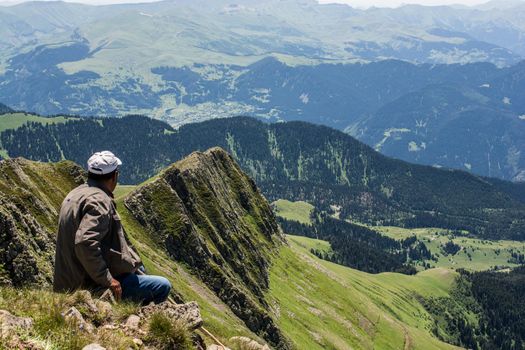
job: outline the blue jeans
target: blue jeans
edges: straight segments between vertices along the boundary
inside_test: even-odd
[[[139,275],[133,273],[127,274],[116,277],[117,280],[121,283],[122,291],[122,300],[129,300],[146,305],[153,301],[156,304],[163,302],[168,298],[171,288],[171,284],[167,279],[163,277],[143,274]]]

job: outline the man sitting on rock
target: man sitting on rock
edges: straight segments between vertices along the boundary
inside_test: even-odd
[[[123,227],[116,209],[113,193],[117,185],[119,166],[123,163],[114,154],[108,151],[94,153],[88,160],[88,182],[72,190],[63,201],[59,218],[59,228],[57,240],[54,276],[54,290],[58,292],[69,292],[79,289],[88,289],[96,292],[109,288],[117,300],[126,299],[145,304],[152,302],[159,303],[167,300],[171,287],[169,281],[163,277],[146,275],[139,256],[130,247]]]

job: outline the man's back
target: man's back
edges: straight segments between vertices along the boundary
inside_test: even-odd
[[[113,192],[118,184],[119,167],[123,163],[110,151],[95,152],[88,160],[88,182],[71,191],[63,201],[60,213],[55,262],[54,281],[54,291],[65,292],[81,289],[90,289],[94,291],[110,288],[117,300],[121,298],[146,304],[151,302],[160,303],[167,299],[171,289],[171,284],[165,277],[146,275],[139,256],[130,247],[113,199]]]
[[[91,289],[109,287],[112,279],[116,275],[134,272],[140,264],[140,258],[128,247],[124,234],[111,194],[106,192],[95,181],[88,181],[88,183],[80,186],[71,191],[62,203],[59,219],[59,227],[57,241],[57,249],[55,262],[54,291],[70,291],[82,288]]]

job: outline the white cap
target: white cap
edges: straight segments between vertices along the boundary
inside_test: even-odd
[[[120,159],[115,156],[112,152],[108,151],[104,151],[100,152],[95,152],[87,161],[88,172],[99,175],[108,174],[116,170],[122,163]]]

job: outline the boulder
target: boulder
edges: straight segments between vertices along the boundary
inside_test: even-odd
[[[147,306],[141,308],[139,315],[146,318],[155,313],[160,312],[166,314],[170,318],[176,320],[182,320],[187,324],[188,328],[193,330],[199,328],[203,323],[201,316],[199,307],[196,302],[191,302],[184,304],[175,304],[168,301],[158,304],[151,304]]]
[[[70,307],[67,311],[63,312],[62,315],[66,321],[70,322],[76,325],[80,330],[88,333],[92,333],[94,329],[94,327],[92,324],[85,321],[82,315],[78,310],[78,309],[74,307]]]
[[[32,328],[33,324],[33,320],[30,318],[18,317],[13,315],[7,311],[3,310],[0,310],[0,339],[4,339],[12,336],[14,332],[18,330],[28,330]]]
[[[138,329],[140,324],[141,319],[139,316],[135,315],[130,315],[126,320],[124,324],[124,326],[128,328],[129,329]]]

